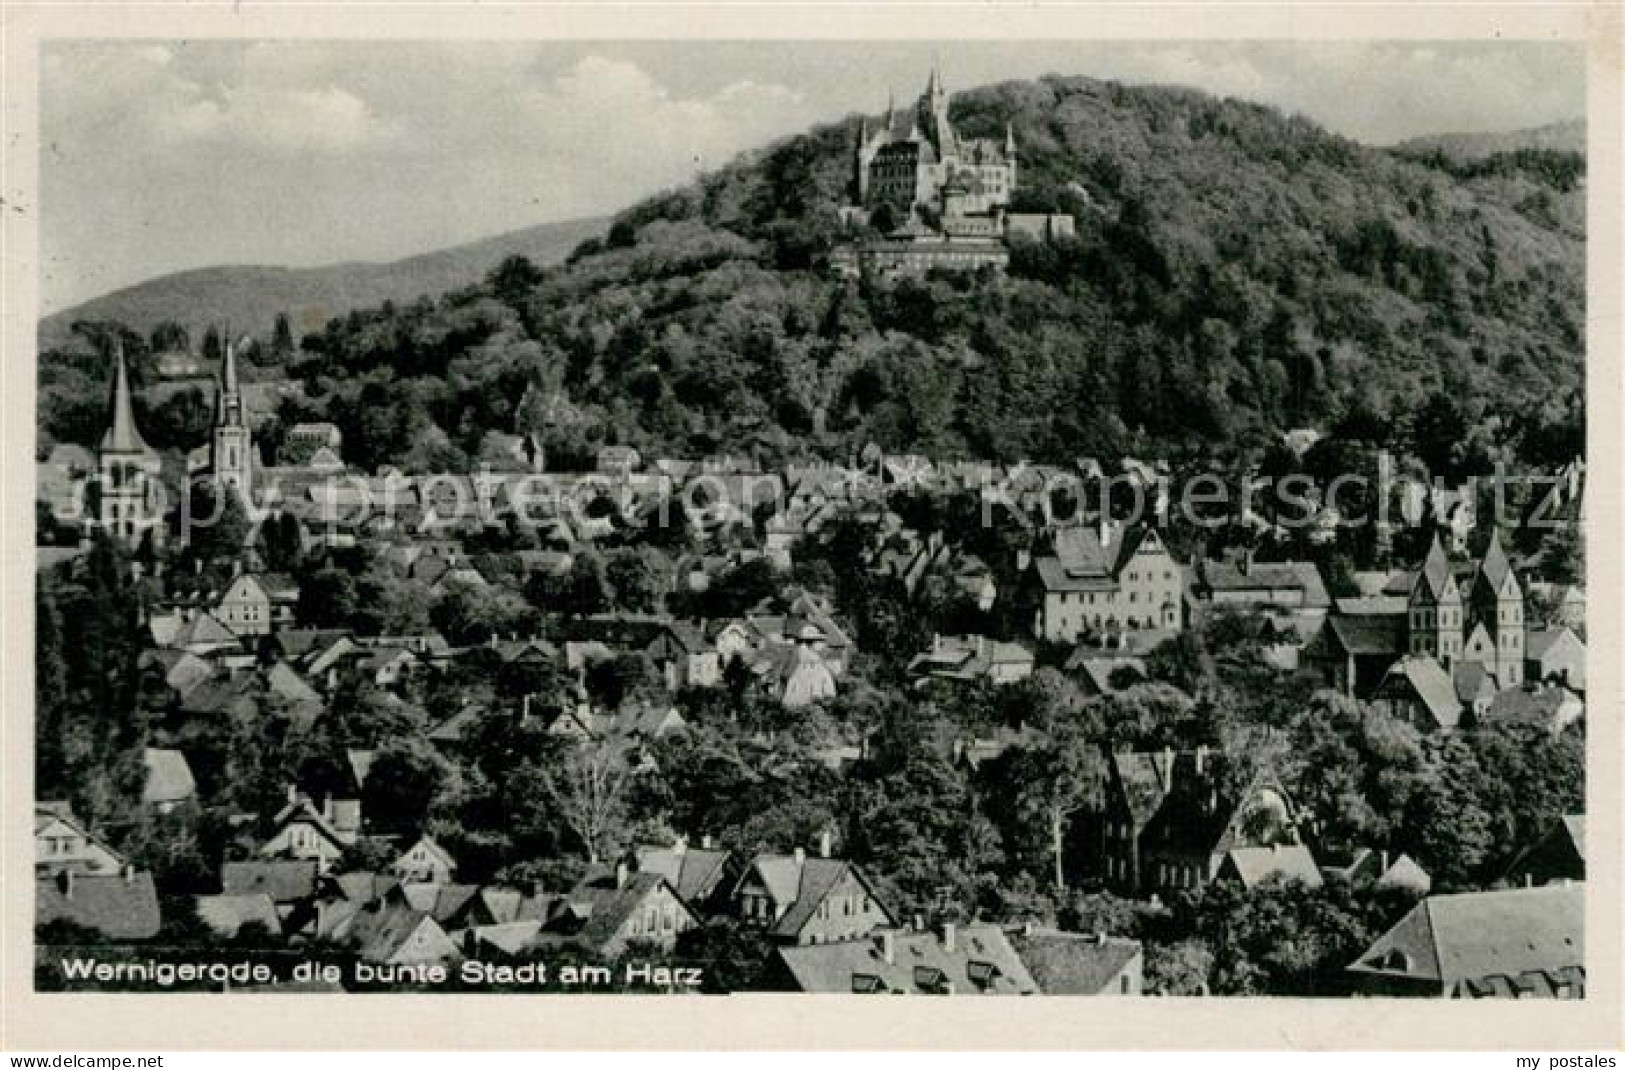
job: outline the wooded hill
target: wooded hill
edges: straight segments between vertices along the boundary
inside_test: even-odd
[[[1529,149],[1471,160],[1366,147],[1266,107],[1172,88],[1131,88],[1084,78],[1046,78],[960,93],[951,109],[961,134],[991,137],[1012,126],[1021,156],[1018,208],[1068,210],[1079,218],[1076,241],[1015,247],[1009,274],[856,284],[833,278],[824,257],[842,235],[834,213],[847,196],[857,116],[788,139],[621,214],[603,240],[588,240],[556,268],[509,260],[482,284],[431,301],[352,312],[307,335],[287,365],[309,384],[312,401],[285,403],[284,419],[330,417],[343,427],[350,461],[455,468],[477,462],[485,432],[541,429],[558,465],[587,457],[601,442],[628,442],[656,455],[751,449],[767,461],[803,454],[849,457],[868,442],[932,455],[1061,461],[1126,453],[1225,452],[1300,426],[1358,427],[1365,438],[1405,446],[1429,397],[1461,426],[1454,466],[1474,470],[1505,454],[1542,462],[1568,458],[1583,444],[1584,160],[1580,153]],[[44,360],[46,430],[83,441],[92,433],[53,368],[97,369],[99,358]]]

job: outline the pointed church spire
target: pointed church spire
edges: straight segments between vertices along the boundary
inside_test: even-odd
[[[109,426],[102,439],[101,448],[103,453],[149,453],[149,448],[139,434],[135,423],[122,338],[115,338],[113,345],[115,361],[113,384],[110,402]]]
[[[1501,544],[1498,526],[1491,530],[1490,540],[1480,564],[1480,572],[1489,585],[1491,591],[1499,592],[1511,570],[1510,563]]]
[[[1421,581],[1434,600],[1441,599],[1445,594],[1451,575],[1450,564],[1439,535],[1435,532],[1420,575]]]
[[[219,391],[217,395],[216,418],[216,426],[239,426],[243,419],[243,408],[241,402],[234,343],[230,339],[228,330],[225,343]]]
[[[223,387],[229,393],[234,394],[238,392],[238,381],[234,345],[228,337],[225,343],[225,349],[223,367]]]
[[[1015,140],[1013,134],[1013,128],[1011,124],[1007,122],[1005,134],[1005,145],[1004,150],[1007,157],[1014,156],[1017,150]]]

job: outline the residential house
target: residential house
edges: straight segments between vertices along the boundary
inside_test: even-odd
[[[636,870],[641,873],[656,873],[664,877],[683,902],[702,920],[725,909],[737,876],[731,852],[713,848],[707,836],[699,847],[690,847],[682,837],[668,847],[640,845],[633,850]]]
[[[799,847],[791,854],[761,854],[752,860],[732,891],[734,915],[745,923],[765,928],[774,939],[787,944],[823,944],[865,936],[881,927],[895,927],[898,922],[874,894],[868,881],[857,868],[843,860],[828,857],[828,837],[826,833],[818,856],[809,856]]]
[[[183,753],[179,750],[152,748],[143,750],[143,762],[146,774],[142,792],[142,803],[160,814],[167,814],[182,806],[195,800],[196,786],[192,771]]]
[[[1243,551],[1229,559],[1207,559],[1198,567],[1194,589],[1198,599],[1214,609],[1227,608],[1242,612],[1274,612],[1289,611],[1325,614],[1331,608],[1331,601],[1317,566],[1307,561],[1257,562],[1250,551]]]
[[[1498,692],[1496,681],[1480,661],[1458,661],[1451,672],[1457,699],[1461,706],[1463,720],[1475,724],[1488,710]]]
[[[1500,691],[1481,718],[1486,722],[1521,723],[1544,727],[1556,735],[1584,717],[1585,704],[1582,698],[1568,688],[1556,685],[1527,685]]]
[[[124,941],[149,939],[157,935],[161,924],[161,911],[152,875],[126,866],[116,874],[92,874],[63,869],[51,876],[35,876],[35,923],[40,928],[61,922],[96,931],[109,940]]]
[[[361,835],[360,800],[324,800],[319,808],[307,797],[290,790],[288,803],[274,818],[274,831],[259,850],[262,856],[313,860],[324,874]]]
[[[290,577],[281,574],[244,572],[235,577],[214,605],[212,611],[215,618],[237,637],[265,635],[294,624],[300,590]]]
[[[1409,855],[1403,853],[1393,858],[1388,851],[1362,847],[1357,849],[1346,859],[1334,864],[1322,864],[1320,868],[1323,878],[1328,881],[1341,881],[1348,884],[1371,884],[1382,889],[1404,889],[1418,896],[1427,895],[1431,888],[1431,876]]]
[[[1371,995],[1461,998],[1539,998],[1580,999],[1587,993],[1584,942],[1584,883],[1568,883],[1516,889],[1428,896],[1378,939],[1348,968],[1359,990]]]
[[[46,876],[69,871],[90,876],[117,874],[125,867],[124,858],[87,829],[74,814],[70,804],[63,802],[40,802],[35,805],[34,817],[35,875]]]
[[[1320,888],[1323,883],[1321,872],[1309,848],[1301,844],[1272,843],[1266,846],[1259,845],[1234,848],[1227,852],[1214,877],[1215,881],[1233,881],[1250,891],[1271,880],[1279,882],[1297,881],[1309,888]]]
[[[1042,994],[1077,996],[1138,996],[1143,994],[1144,953],[1140,941],[1110,936],[1103,933],[1079,933],[1028,926],[1011,933],[1011,942]]]
[[[1148,526],[1126,531],[1119,525],[1103,524],[1097,528],[1069,527],[1055,533],[1053,553],[1035,557],[1032,568],[1039,600],[1034,626],[1036,634],[1045,641],[1074,643],[1085,633],[1105,634],[1146,629],[1177,631],[1183,624],[1182,598],[1185,584],[1183,566],[1172,557],[1157,529]]]
[[[1405,721],[1423,732],[1449,731],[1462,725],[1465,708],[1458,693],[1456,680],[1430,655],[1405,655],[1392,665],[1374,692],[1373,700],[1397,718]]]
[[[1506,880],[1513,885],[1533,886],[1586,880],[1586,862],[1585,815],[1565,815],[1553,824],[1541,837],[1521,851],[1507,871]]]
[[[988,639],[983,636],[948,636],[934,635],[930,650],[913,657],[907,671],[921,683],[934,679],[961,682],[984,681],[999,685],[1013,683],[1028,677],[1033,673],[1034,659],[1033,653],[1017,643]]]
[[[235,939],[246,926],[260,925],[268,936],[282,936],[282,919],[272,898],[266,892],[257,893],[204,895],[195,897],[195,907],[198,918],[219,937],[225,939]]]
[[[400,877],[403,882],[438,884],[449,884],[454,876],[457,868],[455,860],[446,849],[437,843],[431,836],[425,834],[391,863],[391,872]]]
[[[837,942],[778,947],[769,970],[779,986],[792,991],[827,994],[1033,995],[1041,989],[1002,929],[988,924],[959,926],[948,922],[935,931],[880,931],[863,938]]]
[[[770,697],[789,709],[800,708],[834,697],[837,691],[836,672],[828,660],[810,645],[775,643],[762,648],[750,662],[749,668],[759,687]]]
[[[661,670],[669,689],[676,690],[686,687],[713,687],[721,683],[721,657],[713,645],[706,640],[703,628],[687,621],[671,621],[660,626],[655,636],[645,648],[645,652]]]
[[[275,903],[279,917],[286,923],[315,896],[319,871],[315,859],[263,859],[223,862],[221,869],[222,894],[227,896],[266,895]]]
[[[338,936],[353,947],[363,961],[380,964],[417,964],[453,961],[458,957],[458,948],[438,922],[426,912],[414,909],[404,902],[387,897],[359,909]]]
[[[1239,847],[1296,842],[1295,811],[1281,786],[1268,776],[1257,776],[1240,792],[1225,789],[1227,756],[1200,748],[1192,752],[1121,752],[1108,755],[1106,803],[1103,812],[1102,873],[1108,887],[1129,895],[1164,894],[1201,887],[1212,881],[1228,853]]]
[[[1390,666],[1406,652],[1406,620],[1404,614],[1337,614],[1329,616],[1321,629],[1300,653],[1300,665],[1324,686],[1361,699],[1368,699],[1386,675]]]
[[[1554,683],[1583,694],[1586,689],[1586,645],[1572,628],[1563,626],[1552,628],[1530,629],[1527,638],[1525,679],[1539,683]]]
[[[608,958],[620,954],[633,944],[657,946],[668,951],[673,948],[680,933],[696,927],[702,922],[659,872],[633,872],[623,862],[611,870],[600,869],[589,873],[566,897],[568,917],[572,920],[566,933],[570,940]]]

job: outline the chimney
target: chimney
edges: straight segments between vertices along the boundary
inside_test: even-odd
[[[884,931],[879,934],[879,947],[883,960],[889,965],[895,964],[896,958],[895,933],[889,931]]]
[[[625,887],[630,876],[629,869],[625,861],[619,861],[616,866],[616,888],[620,889]]]
[[[1388,849],[1383,849],[1379,855],[1380,862],[1379,875],[1387,872],[1390,866],[1390,858]]]
[[[679,858],[686,854],[687,840],[685,836],[677,836],[672,847],[672,853]]]
[[[285,791],[286,801],[290,806],[298,801],[299,793],[295,783],[290,782],[286,786]]]
[[[913,917],[913,930],[916,932],[923,932],[925,929],[925,923],[923,915],[916,913]]]
[[[820,832],[819,847],[820,857],[827,859],[831,857],[832,839],[831,831],[826,828]]]
[[[794,850],[793,855],[795,862],[798,867],[804,866],[805,858],[805,851],[801,846],[797,846]]]
[[[956,924],[952,922],[944,922],[941,927],[941,937],[943,949],[951,953],[956,950],[956,939],[957,935]]]
[[[1238,569],[1241,575],[1245,576],[1249,574],[1252,565],[1253,551],[1251,548],[1244,548],[1239,556]]]
[[[1199,775],[1203,772],[1208,750],[1206,744],[1199,744],[1196,749],[1195,760],[1195,770]]]
[[[701,847],[708,850],[713,848],[714,842],[712,835],[708,834],[703,834],[701,840]]]

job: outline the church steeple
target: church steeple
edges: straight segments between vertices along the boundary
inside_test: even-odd
[[[147,454],[152,451],[141,437],[135,423],[122,339],[116,338],[113,343],[115,363],[112,391],[110,401],[109,425],[101,443],[102,453]]]
[[[220,484],[235,486],[248,501],[253,473],[252,442],[245,416],[240,390],[234,346],[227,333],[217,402],[211,461],[213,475]]]
[[[114,365],[108,428],[101,441],[98,459],[98,474],[95,482],[96,514],[95,525],[134,547],[149,530],[160,538],[162,533],[152,494],[160,473],[161,459],[143,440],[136,426],[122,339],[114,339]]]
[[[234,345],[228,338],[225,345],[220,387],[217,403],[216,426],[239,426],[244,424]]]

